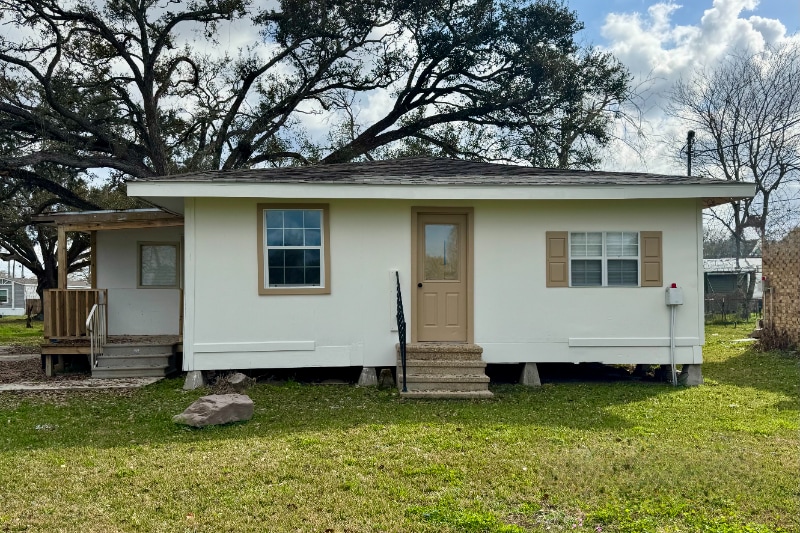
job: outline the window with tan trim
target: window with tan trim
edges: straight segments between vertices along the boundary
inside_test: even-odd
[[[258,204],[258,240],[259,294],[330,294],[330,262],[328,216],[328,204]]]
[[[606,286],[633,287],[662,286],[662,255],[661,232],[654,231],[632,232],[623,231],[611,232],[571,232],[560,231],[546,233],[547,249],[547,287],[602,287]]]

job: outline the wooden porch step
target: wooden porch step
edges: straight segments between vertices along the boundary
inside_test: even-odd
[[[133,356],[125,355],[111,355],[105,354],[97,358],[97,366],[105,368],[115,368],[133,366],[169,366],[175,356],[170,352],[166,353],[161,353],[138,355]]]
[[[164,366],[152,366],[147,365],[143,366],[106,367],[96,367],[92,369],[92,378],[123,378],[146,377],[163,377],[169,374],[169,369]]]

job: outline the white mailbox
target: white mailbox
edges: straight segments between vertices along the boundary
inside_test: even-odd
[[[674,286],[666,288],[665,304],[669,306],[683,305],[683,296],[682,289],[677,287],[673,285]]]

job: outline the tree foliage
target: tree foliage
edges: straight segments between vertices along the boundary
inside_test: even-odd
[[[100,198],[92,199],[88,172],[97,169],[112,182],[93,188],[119,194],[118,180],[199,170],[330,163],[424,153],[489,160],[504,159],[547,166],[590,167],[598,163],[594,148],[609,142],[608,129],[621,105],[630,95],[628,73],[612,56],[576,45],[575,35],[582,27],[575,14],[557,0],[280,0],[269,4],[244,0],[144,0],[0,0],[0,173],[7,195],[33,213],[45,202],[58,209],[110,208]],[[25,254],[1,236],[0,243],[18,256]]]
[[[0,172],[22,178],[31,165],[46,162],[75,169],[107,168],[129,176],[149,176],[201,169],[226,169],[268,164],[350,161],[405,140],[433,144],[454,155],[482,156],[473,152],[463,152],[446,127],[455,125],[491,130],[496,137],[512,133],[518,146],[529,139],[528,153],[519,149],[516,155],[530,161],[584,164],[582,159],[564,155],[581,135],[604,143],[607,110],[627,96],[628,73],[609,55],[579,48],[573,39],[582,26],[574,13],[555,0],[525,2],[478,0],[418,2],[406,0],[325,1],[283,0],[273,9],[262,9],[244,0],[205,0],[179,4],[169,2],[20,0],[1,0],[2,20],[20,29],[21,35],[0,37],[0,126],[14,135],[18,154],[0,159]],[[302,125],[309,112],[346,118],[346,109],[377,91],[389,91],[392,102],[350,135],[326,144],[308,136]],[[253,23],[262,37],[234,54],[218,53],[221,23]]]
[[[800,77],[800,48],[788,45],[781,49],[771,49],[757,55],[732,55],[713,68],[698,70],[690,79],[680,81],[672,91],[669,112],[697,134],[693,160],[699,174],[730,181],[754,183],[756,192],[755,198],[737,201],[712,211],[712,216],[726,227],[737,244],[736,256],[740,257],[747,227],[755,228],[759,235],[780,233],[796,221],[796,189],[790,183],[800,181],[800,94],[797,90],[797,81]]]

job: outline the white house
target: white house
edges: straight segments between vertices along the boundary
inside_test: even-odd
[[[183,231],[150,236],[146,227],[132,232],[97,232],[98,287],[103,275],[138,277],[140,291],[144,254],[152,264],[160,252],[175,258],[153,278],[168,277],[163,286],[183,291],[183,369],[187,371],[324,366],[389,367],[396,365],[397,321],[397,278],[408,324],[409,350],[428,351],[420,358],[432,360],[460,346],[474,350],[483,363],[592,362],[623,364],[701,364],[704,340],[702,236],[701,209],[754,194],[752,185],[678,176],[543,169],[430,158],[304,167],[217,171],[139,179],[128,183],[128,192],[183,216]],[[671,350],[670,309],[665,303],[665,289],[674,283],[682,293],[682,305],[675,306],[674,346]],[[178,315],[173,301],[166,297],[161,313],[150,318],[147,327],[165,326]],[[132,328],[125,314],[136,313],[136,297],[128,295],[128,309],[112,311],[109,293],[109,315]]]

